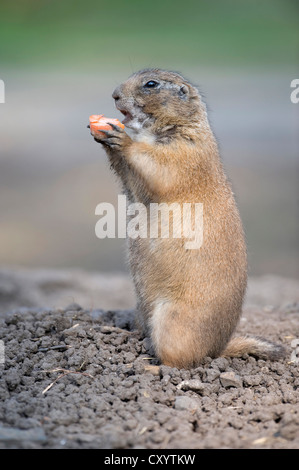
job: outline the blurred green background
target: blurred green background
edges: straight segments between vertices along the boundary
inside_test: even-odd
[[[15,65],[26,65],[49,64],[50,60],[53,66],[66,65],[96,66],[95,61],[99,61],[115,68],[128,66],[128,61],[148,63],[154,61],[154,65],[159,64],[217,64],[221,66],[236,64],[251,65],[269,63],[277,65],[293,63],[297,59],[298,33],[298,0],[236,0],[210,0],[206,1],[190,0],[178,1],[174,0],[128,1],[115,0],[111,1],[91,0],[87,2],[76,0],[25,0],[10,1],[1,1],[1,61]]]
[[[111,97],[114,87],[135,71],[147,67],[160,67],[179,71],[200,88],[204,95],[210,111],[211,124],[219,143],[224,164],[236,194],[247,237],[251,274],[273,273],[299,278],[298,165],[298,118],[299,106],[290,102],[291,80],[299,77],[298,63],[299,37],[298,29],[299,5],[297,0],[213,0],[115,1],[25,0],[1,1],[0,5],[0,77],[5,83],[5,104],[0,104],[0,264],[7,265],[73,267],[105,271],[126,270],[124,243],[120,240],[97,240],[94,231],[97,216],[93,213],[98,202],[116,202],[119,186],[110,171],[103,150],[92,140],[86,127],[89,115],[101,113],[120,118]]]

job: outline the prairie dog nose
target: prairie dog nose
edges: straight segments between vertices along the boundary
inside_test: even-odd
[[[121,86],[119,86],[113,91],[112,96],[115,101],[119,100],[121,96]]]

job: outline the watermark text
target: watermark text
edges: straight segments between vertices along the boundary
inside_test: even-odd
[[[295,89],[291,92],[290,98],[292,103],[296,104],[299,103],[299,79],[293,79],[291,82],[290,87]]]
[[[203,240],[203,203],[181,203],[174,202],[169,204],[165,203],[151,203],[146,206],[140,202],[127,204],[127,199],[125,195],[118,195],[118,201],[117,216],[113,204],[105,202],[98,204],[95,210],[95,214],[101,217],[96,223],[95,230],[96,236],[101,239],[106,238],[124,238],[128,237],[132,239],[143,238],[157,239],[158,238],[167,239],[171,238],[176,239],[181,238],[185,240],[184,247],[187,249],[198,249],[202,246]]]

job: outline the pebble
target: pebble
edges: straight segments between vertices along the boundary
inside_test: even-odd
[[[220,374],[220,381],[223,387],[227,388],[230,387],[242,387],[243,385],[243,383],[241,377],[233,372],[234,371],[230,371],[228,372],[224,372]]]
[[[200,408],[200,401],[197,400],[187,396],[177,396],[175,400],[174,406],[176,410],[185,410],[194,411]]]
[[[180,383],[177,385],[177,389],[182,390],[190,390],[194,391],[198,393],[202,393],[203,392],[205,388],[205,384],[203,383],[199,380],[195,379],[190,379],[192,380],[185,380]]]

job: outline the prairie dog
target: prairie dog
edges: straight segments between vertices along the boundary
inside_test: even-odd
[[[118,110],[126,117],[123,121],[130,134],[115,126],[101,138],[96,138],[105,148],[112,167],[119,177],[129,201],[142,203],[148,208],[151,203],[203,203],[203,242],[200,249],[186,250],[183,239],[165,238],[143,238],[129,239],[129,260],[137,298],[136,320],[145,335],[150,336],[156,353],[161,362],[172,367],[183,368],[196,367],[204,357],[240,356],[246,353],[275,360],[283,356],[284,347],[261,338],[248,336],[231,338],[240,317],[247,283],[247,257],[242,225],[232,190],[224,172],[219,155],[217,143],[209,124],[206,107],[196,87],[179,74],[159,69],[145,69],[133,74],[128,80],[115,89],[112,96]]]

